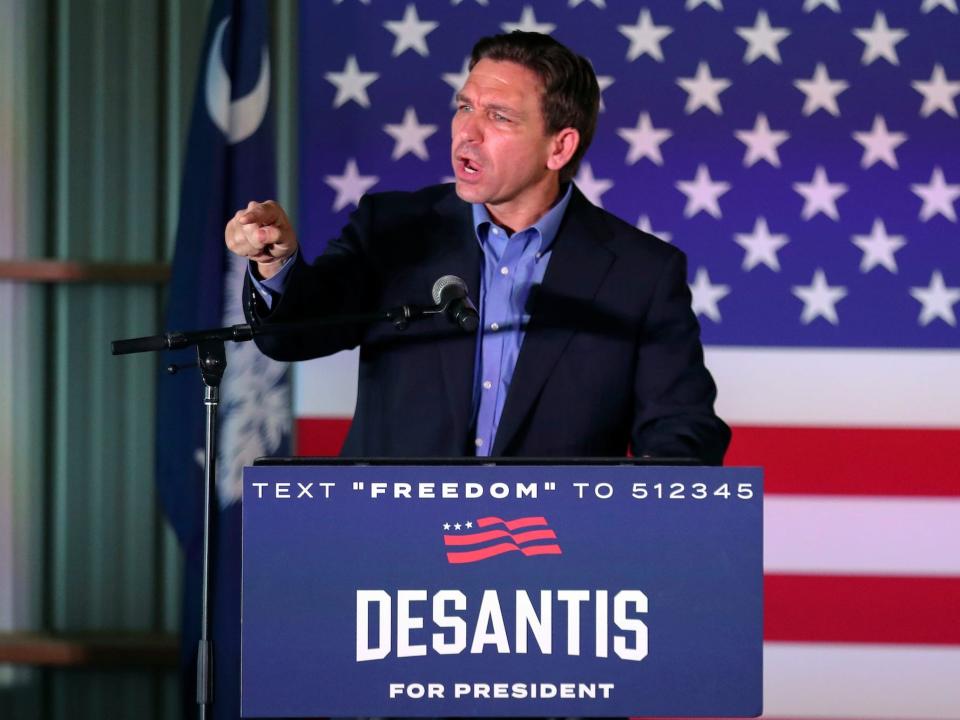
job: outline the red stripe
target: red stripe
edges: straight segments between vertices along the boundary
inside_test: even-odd
[[[956,453],[960,443],[960,429],[893,429],[735,426],[726,465],[762,465],[766,471],[765,486],[767,493],[803,494],[926,496],[960,496],[960,475],[956,463]],[[330,456],[338,454],[350,425],[350,418],[318,418],[302,417],[297,420],[297,455]]]
[[[563,553],[557,544],[521,547],[511,543],[503,543],[478,550],[447,553],[448,562],[455,564],[460,564],[480,561],[498,555],[518,550],[526,556],[548,555],[558,555]]]
[[[769,493],[804,494],[927,496],[960,496],[960,472],[957,465],[957,450],[960,446],[960,429],[914,429],[804,428],[738,426],[733,429],[733,440],[726,458],[726,465],[759,465],[765,467],[765,491]]]
[[[496,530],[466,535],[444,535],[444,544],[450,546],[456,546],[475,545],[497,538],[510,537],[516,544],[521,544],[535,540],[550,539],[556,539],[555,531],[547,529],[530,531],[516,534],[512,534],[506,531]]]
[[[520,518],[510,521],[505,521],[496,517],[485,517],[478,519],[477,523],[479,527],[486,527],[497,524],[503,524],[511,531],[525,527],[538,526],[545,526],[549,524],[544,517],[532,517]]]
[[[352,418],[327,418],[301,417],[296,420],[296,428],[297,434],[295,448],[296,455],[315,457],[333,457],[339,455],[352,421]]]
[[[960,645],[960,578],[785,575],[765,575],[765,606],[764,639],[772,641]]]
[[[560,547],[554,543],[550,545],[540,545],[521,548],[521,552],[525,555],[529,556],[548,555],[561,555],[562,551]]]
[[[960,444],[960,429],[927,429],[775,427],[736,426],[726,460],[727,465],[764,465],[766,473],[765,487],[767,493],[803,494],[926,496],[960,496],[960,475],[956,463],[956,452]],[[297,455],[332,456],[338,454],[350,425],[350,418],[318,418],[302,417],[297,420]]]

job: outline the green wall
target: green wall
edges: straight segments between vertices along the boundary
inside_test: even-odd
[[[151,334],[160,330],[164,287],[156,282],[24,282],[0,278],[0,630],[48,633],[102,632],[173,633],[179,628],[180,552],[156,505],[153,484],[154,357],[146,356],[111,357],[108,343],[116,338]],[[0,0],[0,260],[44,259],[125,263],[169,262],[172,256],[184,148],[209,0]],[[170,670],[73,668],[45,669],[0,666],[0,718],[178,718],[175,677]],[[275,92],[278,117],[280,200],[293,205],[295,181],[295,1],[273,1]]]

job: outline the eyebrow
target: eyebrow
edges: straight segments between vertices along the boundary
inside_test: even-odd
[[[495,103],[491,103],[483,106],[483,110],[492,110],[506,114],[516,118],[524,118],[524,113],[514,107]],[[461,91],[456,94],[455,99],[455,103],[475,104],[470,98]]]

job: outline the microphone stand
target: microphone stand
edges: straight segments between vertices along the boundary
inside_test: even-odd
[[[184,332],[176,331],[145,337],[117,340],[111,343],[112,355],[119,355],[181,349],[197,346],[197,360],[204,388],[203,400],[206,416],[204,463],[204,493],[201,625],[197,657],[197,700],[200,720],[205,720],[213,703],[213,642],[211,638],[213,607],[211,601],[211,525],[214,507],[217,446],[217,417],[219,402],[219,387],[227,366],[225,341],[246,342],[258,336],[301,333],[326,327],[391,322],[398,331],[404,331],[414,319],[447,313],[448,304],[428,307],[407,305],[372,313],[334,316],[303,322],[279,324],[266,327],[243,324],[211,329]],[[169,365],[166,369],[171,375],[189,366]]]

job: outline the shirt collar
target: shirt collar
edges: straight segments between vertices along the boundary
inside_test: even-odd
[[[573,183],[568,183],[561,199],[548,210],[543,216],[530,226],[519,231],[534,229],[538,232],[541,239],[539,251],[544,252],[549,250],[555,239],[572,194]],[[478,241],[483,246],[488,234],[490,226],[495,224],[484,204],[475,202],[472,206],[473,223]]]

